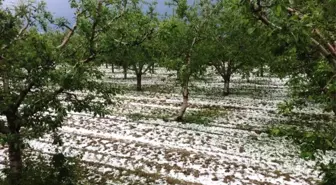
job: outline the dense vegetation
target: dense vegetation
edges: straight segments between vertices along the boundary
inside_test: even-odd
[[[190,97],[191,82],[204,79],[209,70],[214,70],[223,80],[222,90],[223,98],[231,94],[230,85],[233,74],[248,78],[252,74],[274,76],[288,79],[289,97],[279,105],[279,113],[289,117],[296,116],[295,112],[305,107],[316,106],[322,109],[328,115],[332,115],[321,125],[314,125],[309,128],[305,125],[292,127],[285,124],[276,125],[265,131],[274,136],[285,136],[294,140],[301,147],[301,158],[320,160],[315,154],[321,151],[335,150],[336,80],[336,45],[334,29],[336,5],[335,1],[293,0],[276,1],[248,0],[197,0],[193,3],[183,0],[171,0],[166,3],[174,12],[165,16],[155,10],[156,3],[139,0],[69,0],[75,16],[74,22],[63,18],[56,18],[46,10],[47,3],[21,2],[12,7],[0,7],[0,117],[0,143],[8,148],[9,165],[5,172],[4,184],[16,185],[29,183],[34,184],[85,184],[85,172],[76,158],[67,158],[60,152],[48,155],[29,155],[31,151],[26,141],[42,137],[46,134],[52,134],[55,145],[62,145],[60,130],[69,114],[73,112],[85,112],[101,117],[111,114],[109,107],[114,106],[113,96],[123,89],[110,84],[100,69],[102,65],[112,66],[112,73],[116,67],[122,67],[126,79],[129,70],[135,74],[136,91],[143,91],[142,78],[146,73],[155,73],[155,68],[164,68],[175,73],[177,78],[176,82],[181,90],[181,109],[169,118],[164,119],[183,123],[191,119],[199,119],[201,123],[210,122],[206,117],[213,114],[213,109],[208,110],[199,117],[187,115]],[[323,177],[322,184],[329,185],[336,184],[335,164],[332,160],[329,164],[319,164]],[[305,117],[299,117],[304,123]]]

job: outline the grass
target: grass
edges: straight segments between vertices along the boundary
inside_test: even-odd
[[[202,109],[197,111],[191,112],[186,113],[183,123],[192,123],[206,125],[210,123],[218,117],[222,117],[227,115],[227,111],[222,109],[214,108],[204,108]]]

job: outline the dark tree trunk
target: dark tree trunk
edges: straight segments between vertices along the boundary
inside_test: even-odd
[[[112,73],[114,73],[115,72],[114,65],[113,63],[111,66]]]
[[[10,133],[10,138],[8,142],[9,163],[10,168],[9,173],[9,184],[12,185],[21,185],[21,177],[23,165],[22,158],[22,153],[21,149],[22,145],[22,141],[20,135],[20,123],[18,118],[19,117],[10,115],[6,117],[8,122]]]
[[[230,76],[231,78],[230,74],[227,74],[224,78],[224,86],[223,95],[226,96],[230,94]]]
[[[155,66],[153,64],[150,69],[150,73],[153,74],[155,73]]]
[[[1,72],[3,73],[2,76],[3,74],[2,78],[3,84],[3,89],[5,93],[8,93],[9,91],[9,84],[8,75],[6,71]]]
[[[334,112],[335,118],[336,116],[336,91],[333,95],[333,100],[332,111]]]
[[[250,75],[248,73],[246,76],[247,83],[250,83]]]
[[[127,79],[127,67],[123,66],[123,69],[124,79]]]
[[[136,74],[137,84],[137,88],[136,89],[137,91],[141,91],[142,90],[142,86],[141,82],[142,78],[141,80],[142,76],[142,74],[140,73],[138,74]]]
[[[106,70],[108,67],[108,63],[105,63]]]
[[[20,148],[22,144],[19,137],[20,137],[19,134],[15,135],[15,136],[12,134],[13,137],[17,137],[11,141],[8,142],[9,146],[8,152],[9,152],[10,171],[9,174],[9,184],[12,185],[20,185],[22,168],[22,159],[21,148]]]
[[[262,64],[260,67],[260,77],[264,77],[264,66]]]

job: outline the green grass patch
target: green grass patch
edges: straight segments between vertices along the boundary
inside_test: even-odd
[[[203,109],[196,111],[191,111],[186,113],[183,119],[183,123],[192,123],[205,125],[210,123],[215,119],[219,117],[222,117],[227,115],[227,111],[222,109],[214,108],[203,108]]]

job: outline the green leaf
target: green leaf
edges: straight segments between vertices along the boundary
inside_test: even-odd
[[[256,28],[252,27],[247,30],[247,31],[250,36],[253,32],[254,32]]]
[[[315,25],[312,23],[313,22],[306,24],[306,26],[311,28]]]
[[[310,138],[314,136],[315,134],[312,132],[306,132],[305,135],[306,138]]]
[[[280,4],[278,5],[277,5],[275,14],[277,14],[275,15],[279,17],[281,14],[282,10],[282,6]]]

